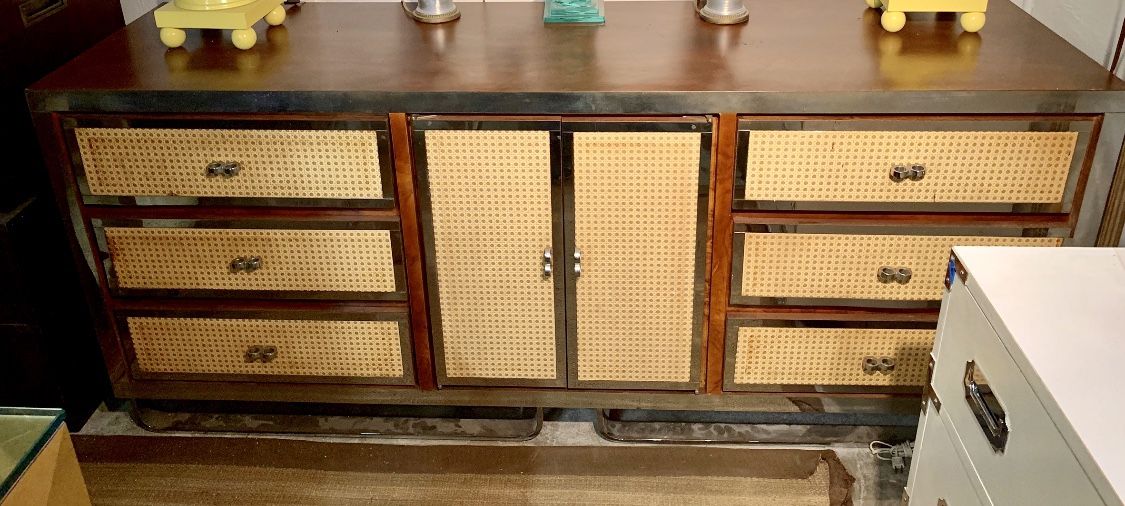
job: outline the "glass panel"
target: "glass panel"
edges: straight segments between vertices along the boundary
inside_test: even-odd
[[[55,409],[15,408],[0,408],[0,497],[4,496],[62,423],[64,411]]]

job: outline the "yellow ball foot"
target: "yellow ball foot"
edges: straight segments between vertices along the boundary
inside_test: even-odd
[[[982,12],[969,12],[967,13],[963,13],[960,18],[960,23],[963,29],[967,32],[974,33],[980,31],[986,23],[986,15]]]
[[[232,43],[238,48],[243,50],[247,50],[251,48],[255,45],[257,37],[256,31],[252,28],[248,28],[246,29],[237,29],[232,31],[231,36]]]
[[[267,23],[272,26],[277,26],[282,24],[286,18],[286,11],[283,5],[279,5],[268,13],[264,18]]]
[[[871,8],[878,8],[882,6],[882,0],[866,0],[866,4]]]
[[[164,45],[170,48],[176,48],[182,46],[186,39],[186,33],[184,30],[176,28],[169,28],[161,28],[160,33],[160,39]]]
[[[902,12],[885,11],[881,17],[881,25],[886,31],[894,33],[903,29],[906,22],[906,15]]]

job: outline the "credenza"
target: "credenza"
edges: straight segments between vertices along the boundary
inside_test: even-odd
[[[73,230],[72,245],[100,326],[100,343],[116,394],[122,398],[382,404],[915,413],[928,372],[949,249],[956,245],[1083,246],[1117,245],[1123,228],[1125,177],[1117,168],[1125,135],[1125,84],[1008,2],[995,2],[983,33],[963,33],[954,17],[918,14],[900,34],[882,31],[876,10],[834,0],[781,3],[749,0],[750,24],[718,27],[698,20],[689,2],[609,2],[606,26],[543,26],[540,4],[462,4],[462,19],[443,25],[417,25],[392,4],[313,4],[290,7],[286,24],[265,29],[256,48],[240,51],[215,33],[190,34],[183,47],[166,51],[151,17],[143,17],[33,86],[28,93],[57,195]]]

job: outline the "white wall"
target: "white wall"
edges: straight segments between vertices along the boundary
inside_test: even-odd
[[[1042,23],[1108,69],[1111,65],[1125,11],[1125,0],[1014,0],[1015,3],[1031,14]],[[1125,74],[1120,68],[1117,74],[1125,78]]]

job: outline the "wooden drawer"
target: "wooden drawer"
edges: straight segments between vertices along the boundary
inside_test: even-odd
[[[395,222],[285,222],[144,220],[126,221],[93,221],[110,289],[117,295],[206,296],[248,296],[385,300],[405,300],[405,287],[401,253],[401,234]],[[271,228],[296,226],[305,228]]]
[[[736,304],[862,304],[910,307],[935,305],[942,298],[947,261],[952,247],[956,245],[1009,246],[1061,246],[1062,238],[1003,236],[999,234],[1018,234],[1019,230],[1001,229],[992,230],[938,229],[915,230],[915,235],[896,235],[896,231],[877,227],[807,226],[740,226],[734,240],[732,302]],[[880,273],[885,268],[889,268],[892,279]],[[978,232],[985,235],[958,235]],[[902,234],[913,232],[903,229]]]
[[[728,322],[725,373],[725,389],[729,391],[752,391],[767,392],[844,391],[920,393],[926,380],[934,333],[934,324],[926,322],[881,322],[778,320],[731,318]],[[875,360],[874,367],[864,366],[869,357]]]
[[[307,205],[361,207],[393,207],[393,190],[387,133],[383,122],[150,122],[122,120],[124,127],[113,121],[81,122],[71,120],[68,130],[79,186],[86,204],[178,204]],[[138,126],[155,124],[161,127]]]
[[[943,420],[961,442],[972,468],[976,471],[993,504],[1104,504],[1067,443],[986,316],[962,282],[953,285],[944,308],[932,385],[941,405],[940,412]],[[995,406],[999,406],[1009,431],[1000,431],[1002,442],[998,443],[990,439],[989,432],[974,414],[967,387],[971,363],[972,381],[994,397]]]
[[[118,315],[117,324],[132,366],[133,375],[140,379],[180,379],[203,380],[365,383],[378,384],[414,384],[409,339],[409,326],[406,314],[401,312],[297,313],[278,311],[239,312],[221,311],[177,312],[134,312]]]
[[[741,125],[738,170],[736,177],[735,208],[748,209],[819,210],[1008,211],[1069,212],[1070,200],[1077,188],[1094,124],[1091,120],[1021,121],[849,120],[816,119],[803,121],[743,121]],[[894,174],[895,167],[903,167],[905,171]]]

